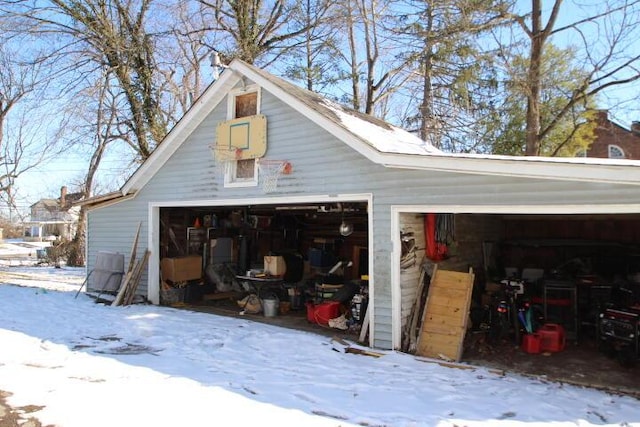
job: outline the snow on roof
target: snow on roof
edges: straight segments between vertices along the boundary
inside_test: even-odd
[[[347,113],[342,107],[328,100],[324,100],[324,106],[332,111],[336,114],[343,125],[351,132],[359,136],[379,151],[388,153],[409,154],[433,154],[442,152],[429,143],[421,139],[409,132],[387,123],[382,127],[379,120],[373,120],[369,117],[363,118],[361,114],[356,115],[352,112]]]
[[[317,93],[298,86],[286,80],[276,76],[264,70],[236,59],[231,66],[239,71],[250,75],[254,79],[259,79],[258,83],[262,84],[266,81],[276,86],[282,95],[288,94],[317,113],[321,114],[323,118],[351,133],[355,137],[381,153],[410,154],[435,154],[443,153],[428,142],[422,140],[413,134],[376,117],[346,107],[330,100]]]
[[[310,91],[280,77],[273,75],[265,70],[236,59],[229,66],[234,70],[248,76],[263,86],[265,81],[275,85],[278,91],[282,91],[279,96],[289,95],[334,124],[341,127],[360,140],[381,153],[403,155],[422,156],[426,162],[445,159],[474,161],[478,160],[504,162],[522,162],[552,165],[571,165],[636,166],[640,166],[640,161],[634,161],[626,159],[610,159],[577,157],[573,158],[565,157],[518,156],[470,153],[454,153],[441,151],[430,143],[421,139],[414,134],[393,125],[381,119],[346,107],[330,100],[315,92]],[[465,172],[465,163],[458,163],[459,172]],[[501,163],[495,167],[502,168]]]

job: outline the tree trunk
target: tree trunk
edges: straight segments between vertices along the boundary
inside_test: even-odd
[[[351,79],[353,98],[352,103],[352,107],[355,111],[360,109],[360,92],[358,68],[357,57],[357,48],[355,38],[353,17],[352,19],[353,11],[353,6],[350,0],[348,0],[346,4],[348,5],[347,16],[347,23],[348,39],[351,57],[351,62],[350,66],[351,70]]]
[[[67,265],[71,266],[80,267],[86,265],[85,255],[86,241],[86,235],[85,231],[86,227],[86,209],[83,205],[80,210],[76,232],[76,234],[71,243],[71,247],[69,249],[67,259]]]
[[[540,150],[540,87],[541,77],[540,73],[544,35],[541,26],[541,0],[532,0],[532,27],[531,31],[532,35],[531,43],[530,60],[528,77],[529,89],[527,96],[527,114],[526,137],[526,147],[525,154],[528,156],[535,156],[539,154]]]
[[[424,46],[422,62],[423,84],[423,97],[420,109],[421,121],[420,134],[420,138],[425,141],[430,140],[438,149],[440,144],[438,138],[433,138],[435,127],[433,121],[433,104],[434,100],[432,79],[433,75],[433,49],[432,44],[433,14],[431,8],[427,8],[426,17],[425,33],[423,37]]]
[[[432,78],[433,67],[431,50],[426,50],[423,61],[423,100],[420,109],[421,117],[420,138],[426,142],[431,132],[432,134],[434,130],[433,121],[433,111],[432,107],[433,103]],[[436,141],[432,137],[432,142]]]

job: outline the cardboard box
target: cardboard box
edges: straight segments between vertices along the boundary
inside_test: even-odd
[[[173,282],[180,282],[200,279],[202,276],[202,256],[182,256],[184,257],[166,258],[161,259],[161,265],[162,279]]]
[[[285,274],[286,270],[286,264],[282,256],[264,256],[264,270],[266,274],[273,276],[281,276]]]

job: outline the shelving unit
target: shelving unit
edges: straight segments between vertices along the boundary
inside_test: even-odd
[[[544,317],[548,322],[561,324],[564,328],[567,339],[578,340],[578,300],[576,283],[569,281],[562,281],[546,280],[543,284],[543,303]]]

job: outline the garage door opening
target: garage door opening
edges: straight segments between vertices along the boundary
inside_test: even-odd
[[[233,316],[241,315],[252,319],[300,329],[325,330],[358,338],[362,329],[369,293],[368,281],[369,263],[369,216],[368,201],[341,201],[328,203],[232,205],[218,206],[160,207],[159,215],[160,303]],[[328,322],[337,318],[330,327]]]
[[[417,242],[425,273],[423,278],[416,269],[400,267],[400,292],[403,338],[413,310],[423,310],[432,269],[468,272],[471,267],[475,275],[462,357],[463,361],[539,375],[543,374],[573,382],[617,388],[636,388],[640,372],[638,327],[640,322],[640,214],[533,215],[437,213],[435,229],[429,227],[428,214],[399,212],[400,236],[421,236]],[[428,248],[434,245],[441,247],[438,252]],[[419,284],[423,285],[424,292],[418,296]]]

